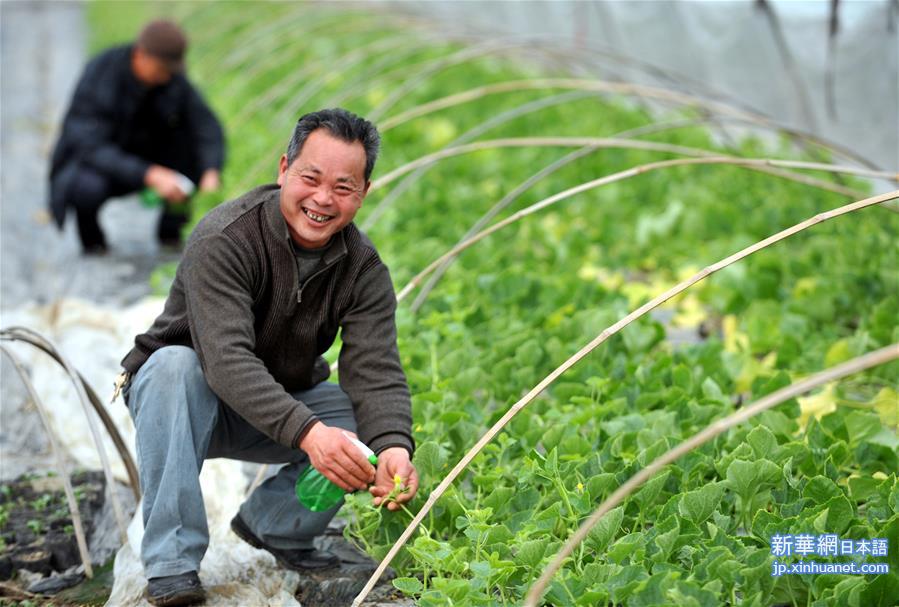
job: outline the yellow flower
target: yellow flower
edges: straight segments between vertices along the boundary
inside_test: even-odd
[[[402,485],[403,481],[402,477],[400,475],[396,474],[395,476],[394,474],[394,481],[395,487],[399,487]]]
[[[579,493],[583,493],[584,489],[585,488],[583,483],[579,482],[578,482],[576,486],[576,488]]]

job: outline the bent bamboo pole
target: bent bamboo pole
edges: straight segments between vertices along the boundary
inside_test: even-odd
[[[600,149],[594,146],[585,146],[558,159],[542,169],[514,188],[477,220],[453,246],[457,245],[480,231],[498,214],[516,200],[534,185],[567,165]],[[705,123],[705,119],[687,119],[661,123],[653,123],[615,134],[614,138],[628,138],[651,133]],[[430,293],[456,258],[452,256],[434,271],[409,308],[415,314],[424,303]],[[426,169],[421,168],[405,179],[414,178]],[[378,208],[382,207],[386,202],[386,197],[381,203]],[[395,188],[390,194],[396,192]]]
[[[521,138],[502,138],[475,142],[444,149],[421,157],[398,167],[372,182],[372,189],[377,189],[418,168],[452,157],[488,149],[516,147],[576,147],[591,146],[635,149],[664,152],[693,157],[706,156],[723,156],[716,152],[699,148],[641,140],[614,138],[568,137],[523,137]],[[822,163],[773,159],[767,159],[765,165],[774,167],[832,171],[837,165]],[[839,172],[899,182],[899,173],[852,167],[839,166]],[[856,195],[861,193],[844,187],[841,193]]]
[[[442,150],[468,143],[485,132],[514,119],[545,108],[591,97],[598,94],[590,91],[567,91],[567,92],[542,98],[522,104],[493,116],[470,129],[440,149]],[[409,174],[384,197],[378,203],[359,225],[363,232],[370,228],[401,195],[429,170],[432,165],[427,165],[417,168],[413,173]]]
[[[681,105],[700,107],[713,113],[739,118],[771,129],[778,130],[828,149],[856,162],[875,169],[871,162],[850,150],[811,134],[782,125],[764,115],[749,111],[739,109],[727,104],[661,88],[629,83],[618,83],[596,80],[561,78],[507,81],[478,87],[420,105],[386,119],[378,128],[382,134],[387,131],[413,119],[444,109],[495,94],[508,92],[557,88],[600,91],[673,102]]]
[[[352,602],[353,607],[359,607],[393,559],[437,501],[468,465],[514,416],[563,374],[609,338],[634,321],[645,315],[655,308],[716,272],[744,258],[821,222],[894,199],[899,198],[899,189],[885,194],[860,200],[817,215],[773,235],[705,268],[684,281],[664,292],[607,328],[547,376],[509,409],[480,439],[453,468],[427,499],[425,503],[381,562],[364,587]]]
[[[137,468],[121,434],[110,416],[103,403],[82,375],[78,372],[77,376],[83,387],[91,404],[103,423],[124,465],[135,502],[139,502],[141,498],[139,476]],[[0,330],[0,339],[21,340],[34,346],[46,353],[58,363],[63,364],[55,349],[46,340],[34,339],[27,335],[22,335],[15,333],[15,328]]]
[[[93,570],[82,520],[64,457],[47,414],[46,408],[36,392],[32,383],[25,372],[18,358],[4,345],[0,343],[0,350],[7,356],[14,366],[18,374],[38,412],[43,426],[48,437],[53,455],[56,461],[57,469],[62,480],[68,506],[72,519],[79,555],[85,570],[85,575],[89,578],[93,578]]]
[[[701,431],[654,460],[623,484],[599,506],[569,539],[527,594],[524,607],[536,607],[549,582],[565,561],[605,514],[622,502],[641,485],[650,479],[664,467],[730,429],[762,412],[824,384],[864,370],[899,358],[899,343],[877,350],[821,372],[766,396],[728,416],[709,425]]]
[[[570,188],[523,209],[456,245],[417,274],[397,295],[397,302],[402,301],[429,274],[449,259],[497,231],[548,206],[587,190],[656,170],[672,167],[699,164],[725,164],[745,167],[754,170],[761,170],[790,179],[796,177],[791,174],[781,174],[768,168],[769,161],[765,159],[742,159],[730,157],[709,157],[705,158],[684,158],[654,162],[602,177]],[[796,181],[806,182],[797,178]]]
[[[121,505],[115,493],[115,480],[112,473],[105,447],[95,422],[90,414],[89,400],[85,387],[85,383],[76,370],[51,342],[39,334],[29,329],[22,327],[11,327],[0,332],[3,337],[9,337],[30,343],[51,354],[63,367],[75,387],[76,393],[84,411],[92,437],[99,456],[106,481],[110,499],[122,542],[127,542],[127,525]]]

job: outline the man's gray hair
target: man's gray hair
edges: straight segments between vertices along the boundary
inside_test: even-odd
[[[299,155],[306,140],[311,133],[320,128],[326,129],[331,135],[348,143],[360,142],[365,150],[366,162],[364,178],[369,181],[380,148],[380,136],[375,126],[370,122],[342,108],[331,108],[305,114],[298,120],[286,152],[289,167]]]

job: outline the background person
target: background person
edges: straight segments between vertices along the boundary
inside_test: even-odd
[[[171,21],[159,20],[146,24],[135,43],[106,50],[90,61],[79,81],[64,120],[60,137],[53,152],[50,171],[50,208],[58,227],[62,228],[68,207],[75,208],[80,240],[85,253],[104,253],[108,244],[98,221],[99,210],[107,199],[152,187],[166,202],[156,231],[160,242],[167,245],[179,245],[181,229],[188,219],[186,204],[187,196],[179,184],[179,173],[185,175],[202,191],[218,190],[224,157],[223,131],[216,117],[183,73],[187,40],[182,30]]]
[[[417,473],[411,462],[413,447],[410,394],[398,355],[395,320],[396,300],[389,273],[370,240],[351,223],[368,191],[380,140],[373,124],[342,109],[308,113],[298,121],[286,153],[280,157],[277,184],[261,186],[208,212],[190,237],[162,313],[121,363],[129,374],[124,395],[134,421],[143,497],[144,536],[140,550],[151,602],[158,605],[187,604],[204,598],[197,573],[209,540],[199,476],[204,459],[222,457],[262,463],[286,463],[247,498],[230,525],[237,535],[252,545],[271,552],[282,565],[293,570],[323,569],[339,563],[335,555],[314,549],[313,542],[341,506],[317,514],[301,506],[293,491],[297,478],[309,463],[346,491],[370,489],[378,505],[394,488],[396,475],[408,489],[396,501],[409,501],[418,489]],[[339,385],[325,381],[331,372],[323,356],[341,332]],[[375,469],[341,431],[357,434],[380,458]]]

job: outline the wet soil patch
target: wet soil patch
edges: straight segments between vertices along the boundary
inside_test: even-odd
[[[0,580],[8,580],[22,570],[46,577],[55,576],[54,580],[43,579],[32,584],[32,589],[50,594],[82,581],[82,574],[72,570],[82,565],[75,537],[74,529],[61,478],[57,476],[38,476],[28,474],[0,485]],[[72,478],[73,488],[88,540],[94,530],[104,502],[105,478],[99,470],[76,473]]]

